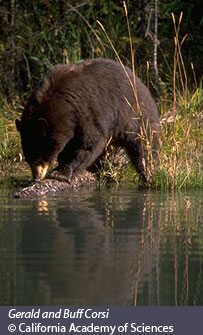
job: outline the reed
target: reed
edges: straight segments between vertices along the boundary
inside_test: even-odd
[[[181,51],[186,35],[180,42],[179,38],[180,26],[183,15],[182,12],[177,23],[175,17],[172,13],[175,34],[174,39],[174,53],[173,76],[173,98],[171,102],[164,99],[160,102],[160,108],[162,132],[162,145],[159,151],[159,156],[160,164],[159,168],[155,168],[154,179],[154,186],[172,189],[180,189],[184,187],[203,187],[203,99],[202,83],[197,88],[197,83],[195,79],[193,90],[188,88],[188,78]],[[196,78],[193,65],[191,63],[191,70],[193,70],[194,78]]]
[[[152,134],[150,134],[148,127],[142,121],[141,126],[141,138],[143,146],[146,150],[145,171],[147,176],[151,181],[148,187],[159,189],[169,189],[196,188],[203,188],[203,97],[202,82],[198,87],[193,64],[190,64],[194,79],[194,88],[189,90],[188,83],[188,78],[181,50],[187,36],[184,36],[180,42],[179,35],[183,13],[181,13],[177,23],[173,13],[172,17],[174,28],[174,58],[172,76],[167,84],[167,91],[162,90],[161,98],[159,102],[159,106],[161,126],[161,144],[158,150],[158,165],[152,154],[151,140]],[[117,177],[122,178],[128,181],[132,179],[133,174],[131,166],[127,170],[124,164],[125,172],[122,176],[118,170],[123,168],[109,163],[109,155],[106,155],[100,177],[101,182],[106,182],[107,177],[111,180],[118,182]],[[132,68],[133,70],[133,76],[135,79],[135,73],[134,59],[135,57],[132,46],[132,40],[128,18],[126,5],[124,4],[130,43]],[[113,50],[118,61],[122,64],[121,60],[117,52],[104,27],[100,24]],[[137,110],[141,117],[136,91],[135,80],[131,84],[134,91],[135,99],[137,102]],[[147,62],[147,86],[149,86],[149,65]]]

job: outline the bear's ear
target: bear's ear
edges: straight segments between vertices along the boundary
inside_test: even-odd
[[[22,126],[21,121],[17,119],[15,121],[16,127],[19,132],[21,132]]]
[[[44,118],[39,118],[38,121],[39,128],[44,137],[47,137],[48,133],[49,126],[48,121]]]

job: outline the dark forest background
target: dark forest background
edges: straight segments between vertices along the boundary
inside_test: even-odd
[[[102,57],[115,58],[115,54],[97,21],[101,22],[105,28],[106,32],[114,45],[124,64],[131,66],[131,59],[130,46],[125,14],[122,0],[88,0],[84,1],[70,0],[0,0],[0,94],[11,101],[17,97],[25,99],[46,71],[53,65],[60,63],[71,63],[88,58]],[[203,29],[202,0],[126,0],[129,21],[131,30],[133,47],[135,54],[135,67],[139,76],[146,82],[147,64],[152,84],[153,82],[153,70],[154,45],[157,41],[159,81],[162,85],[169,86],[172,81],[174,54],[174,26],[171,13],[174,13],[177,24],[182,11],[183,13],[179,35],[180,42],[185,39],[181,49],[189,81],[193,85],[194,73],[191,68],[191,62],[194,66],[195,75],[198,81],[202,75],[203,53]],[[154,34],[156,13],[158,18],[158,34],[156,39]],[[158,10],[155,9],[158,2]]]

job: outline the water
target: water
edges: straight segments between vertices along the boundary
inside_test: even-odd
[[[2,190],[0,200],[0,305],[203,305],[203,192],[173,193],[142,191],[127,187],[98,190],[81,190],[73,192],[62,193],[39,200],[25,200],[13,199],[8,196],[10,189]]]

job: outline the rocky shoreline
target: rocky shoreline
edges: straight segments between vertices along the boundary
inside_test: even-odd
[[[84,173],[80,175],[75,177],[71,182],[66,181],[64,177],[64,181],[61,177],[60,180],[54,179],[46,179],[38,181],[36,181],[12,194],[12,197],[17,198],[23,198],[21,199],[40,197],[49,194],[53,194],[57,192],[77,189],[84,186],[96,185],[97,181],[95,177],[89,172],[85,171]]]

